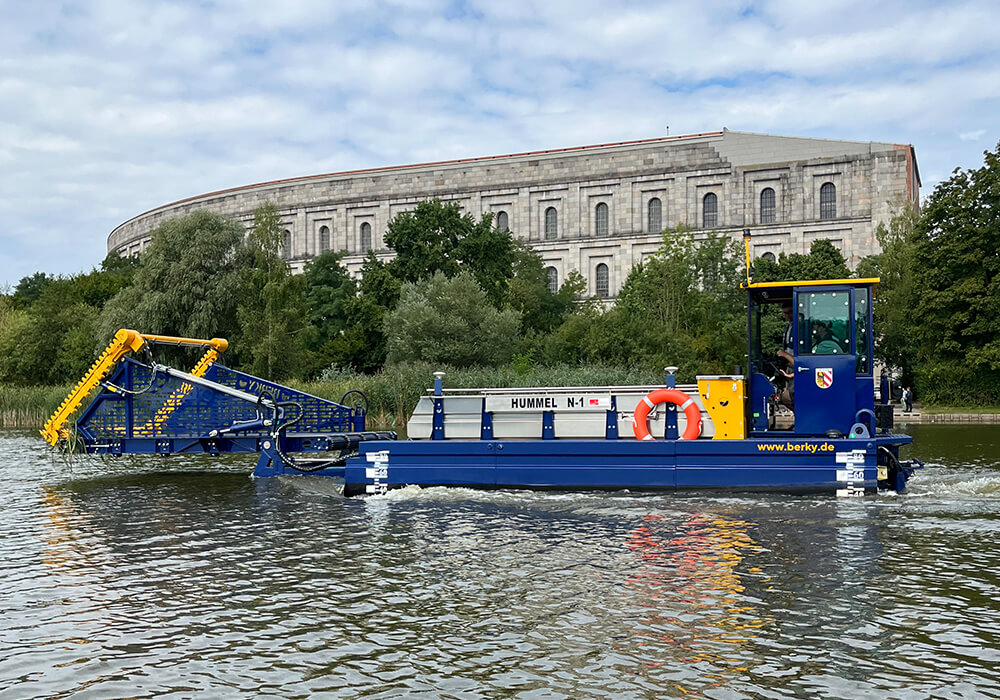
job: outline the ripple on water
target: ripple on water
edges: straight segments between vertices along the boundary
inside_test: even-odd
[[[8,488],[0,515],[0,580],[6,620],[0,631],[0,697],[242,696],[251,697],[601,697],[996,697],[1000,640],[1000,556],[989,543],[997,540],[995,456],[955,465],[940,460],[917,476],[908,495],[847,502],[824,496],[581,494],[407,488],[369,499],[344,499],[334,481],[308,477],[252,481],[246,460],[217,465],[192,459],[118,461],[78,458],[69,466],[50,457],[39,440],[23,435],[1,434],[0,474]]]

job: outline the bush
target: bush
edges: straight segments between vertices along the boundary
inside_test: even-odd
[[[403,362],[422,361],[464,367],[479,365],[507,364],[515,350],[520,328],[520,313],[509,309],[500,311],[490,305],[486,295],[470,273],[462,273],[450,280],[440,272],[420,283],[403,285],[398,307],[386,317],[385,330],[388,341],[388,363],[393,364]]]

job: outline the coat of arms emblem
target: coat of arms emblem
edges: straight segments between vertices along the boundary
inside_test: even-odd
[[[832,368],[815,368],[815,382],[818,387],[822,389],[829,388],[833,383],[834,374]]]

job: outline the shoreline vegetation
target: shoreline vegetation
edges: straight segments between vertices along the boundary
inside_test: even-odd
[[[346,371],[326,373],[322,379],[311,381],[288,381],[288,387],[337,402],[350,390],[361,390],[368,399],[368,428],[374,430],[403,430],[418,401],[433,385],[433,372],[439,369],[445,372],[444,384],[447,389],[575,386],[664,385],[664,375],[638,368],[601,366],[597,365],[516,368],[512,367],[459,369],[423,364],[390,366],[375,374],[363,374]],[[73,387],[68,384],[63,386],[0,386],[0,429],[40,429]],[[1000,423],[1000,406],[944,406],[924,405],[911,414],[896,413],[896,423]]]

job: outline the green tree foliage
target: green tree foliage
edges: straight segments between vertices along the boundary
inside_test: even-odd
[[[554,294],[549,288],[547,275],[541,257],[525,242],[518,240],[512,246],[513,256],[512,275],[509,282],[506,306],[520,313],[522,320],[522,334],[527,336],[547,334],[560,325],[573,310],[586,288],[586,280],[574,269]]]
[[[914,267],[917,289],[913,319],[915,340],[918,348],[917,393],[927,400],[963,404],[1000,402],[1000,147],[993,152],[985,152],[985,164],[976,170],[955,171],[951,178],[939,184],[926,202],[918,225]]]
[[[401,283],[390,271],[390,266],[378,259],[370,250],[363,266],[360,282],[353,280],[339,263],[340,255],[331,253],[320,256],[306,270],[306,296],[314,331],[316,355],[310,374],[315,375],[329,367],[365,372],[376,372],[382,367],[386,360],[385,317],[398,303]]]
[[[0,320],[0,380],[21,384],[59,384],[71,381],[87,370],[94,358],[97,316],[100,310],[109,299],[131,283],[131,275],[136,263],[131,260],[117,264],[117,254],[111,254],[102,265],[102,269],[66,277],[53,277],[40,272],[22,279],[13,295],[4,298],[4,308]]]
[[[153,231],[151,243],[142,255],[132,286],[122,289],[103,309],[98,323],[99,339],[105,343],[119,328],[130,327],[141,332],[203,338],[225,337],[231,340],[238,338],[237,307],[240,289],[238,270],[242,256],[243,229],[239,223],[213,213],[198,211],[189,215],[166,221]]]
[[[45,286],[38,297],[28,309],[10,309],[0,327],[0,378],[8,382],[22,384],[61,384],[78,378],[93,362],[95,329],[98,309],[85,303],[76,296],[72,278],[54,280]]]
[[[462,270],[471,272],[493,306],[499,308],[503,305],[516,257],[513,238],[509,231],[499,231],[492,225],[492,214],[485,214],[477,221],[469,214],[462,215],[460,205],[456,202],[443,203],[437,199],[420,202],[414,211],[397,215],[388,224],[385,241],[398,255],[390,264],[392,274],[402,282],[417,282],[439,271],[448,277],[454,277]]]
[[[579,309],[552,334],[546,353],[547,358],[561,357],[575,361],[602,362],[660,370],[667,365],[677,365],[687,377],[706,372],[730,372],[735,365],[742,363],[745,352],[745,311],[740,289],[741,263],[739,246],[722,236],[711,234],[699,242],[683,227],[664,233],[663,243],[655,255],[631,271],[613,308],[603,314],[594,306]]]
[[[398,307],[386,317],[385,330],[388,340],[388,362],[395,363],[417,360],[462,367],[495,365],[510,362],[521,323],[520,314],[510,309],[500,311],[493,307],[471,273],[463,272],[449,280],[441,271],[432,277],[417,283],[407,283],[402,286]]]
[[[27,308],[39,298],[44,288],[56,280],[56,277],[50,276],[43,272],[37,272],[32,275],[22,278],[16,286],[12,298],[12,302],[16,308]]]
[[[880,224],[875,231],[882,252],[862,260],[858,267],[859,277],[876,277],[880,279],[874,298],[874,320],[878,335],[875,348],[876,358],[900,374],[904,385],[913,383],[917,353],[914,316],[917,297],[917,276],[914,269],[917,243],[917,228],[920,218],[919,212],[913,204],[902,204],[900,212],[890,220],[889,225]]]
[[[829,240],[821,239],[813,242],[807,255],[796,253],[788,254],[782,253],[777,261],[773,262],[765,258],[759,258],[753,263],[754,271],[753,282],[836,279],[842,279],[850,276],[850,271],[842,254]]]
[[[297,374],[308,363],[303,342],[307,325],[306,302],[303,296],[304,280],[300,277],[292,277],[287,264],[279,255],[283,237],[283,229],[276,206],[269,203],[258,208],[254,215],[254,223],[246,241],[245,262],[239,269],[240,302],[237,313],[240,327],[241,347],[245,366],[251,373],[272,380],[278,380]]]

